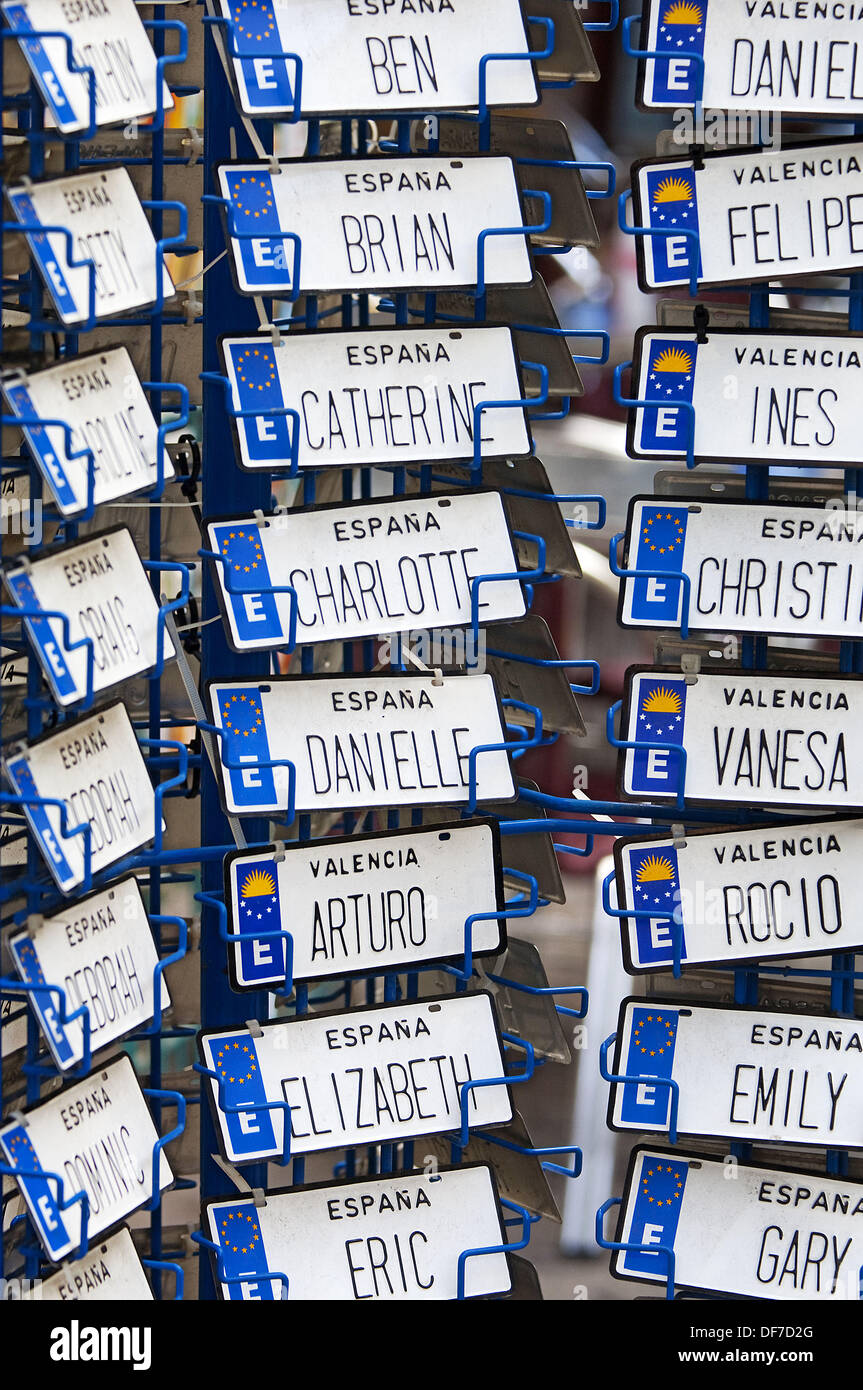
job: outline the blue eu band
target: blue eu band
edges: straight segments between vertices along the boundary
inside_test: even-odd
[[[672,234],[652,237],[653,273],[655,283],[680,283],[690,278],[690,257],[695,254],[695,244],[690,236],[673,234],[689,231],[698,233],[699,228],[696,189],[696,177],[693,169],[683,166],[646,171],[647,209],[647,226]],[[698,276],[703,272],[699,255]]]
[[[642,399],[657,403],[655,408],[643,409],[639,412],[639,432],[638,445],[641,450],[653,450],[671,453],[685,453],[689,444],[692,418],[690,411],[677,408],[682,403],[692,404],[694,394],[698,341],[650,338],[647,369],[643,376]]]
[[[289,62],[279,56],[284,50],[273,5],[266,0],[231,0],[230,13],[234,36],[234,48],[243,76],[249,106],[263,109],[292,106],[295,101]]]
[[[630,568],[646,572],[644,577],[631,580],[631,619],[674,625],[681,620],[684,585],[678,580],[663,580],[661,574],[678,575],[683,574],[688,513],[687,507],[645,505],[641,509],[634,551],[630,553]]]
[[[689,1163],[654,1154],[644,1154],[639,1157],[640,1166],[637,1176],[637,1190],[628,1231],[625,1236],[626,1241],[639,1245],[673,1248],[682,1208]],[[625,1259],[626,1272],[665,1276],[668,1272],[668,1261],[664,1253],[645,1251],[627,1251]]]
[[[657,747],[636,748],[632,754],[631,789],[635,794],[654,794],[675,795],[679,790],[682,776],[681,759],[679,752],[663,750],[661,744],[678,745],[683,743],[685,725],[687,690],[685,678],[670,676],[651,677],[637,676],[634,681],[635,707],[635,724],[631,734],[632,741],[638,744],[661,745]]]
[[[629,1046],[623,1069],[624,1074],[635,1077],[644,1077],[643,1081],[624,1083],[620,1115],[624,1123],[640,1123],[652,1128],[665,1126],[670,1112],[671,1087],[651,1084],[651,1079],[670,1079],[672,1075],[679,1015],[675,1009],[636,1006],[632,1008]]]
[[[268,1271],[267,1257],[256,1209],[253,1202],[239,1202],[230,1206],[220,1206],[216,1212],[216,1234],[221,1253],[220,1276],[231,1280],[248,1278],[245,1293],[243,1284],[231,1282],[226,1285],[227,1297],[232,1301],[242,1301],[245,1297],[263,1301],[274,1301],[275,1296],[272,1281],[254,1278]]]
[[[43,1031],[60,1066],[65,1067],[73,1062],[75,1054],[67,1033],[60,1020],[56,1004],[57,995],[46,992],[34,992],[31,996],[33,1007],[39,1018]],[[10,949],[16,961],[19,972],[26,983],[33,985],[46,985],[45,976],[33,941],[25,937],[10,943]]]
[[[30,426],[25,427],[25,432],[38,464],[56,497],[60,506],[66,508],[74,507],[78,500],[76,494],[60,461],[57,457],[48,432],[44,426]],[[10,404],[17,415],[30,418],[37,414],[28,390],[22,385],[14,385],[6,388]]]
[[[244,435],[249,461],[255,463],[287,463],[291,457],[291,428],[288,416],[267,416],[266,411],[283,408],[285,404],[273,348],[258,344],[232,344],[229,350],[236,381],[235,391],[239,409],[255,411],[255,416],[241,419],[239,425]]]
[[[638,963],[642,965],[671,965],[674,960],[674,939],[670,919],[678,907],[680,894],[677,851],[672,847],[664,846],[660,849],[627,849],[633,896],[633,906],[640,913],[650,913],[635,918]],[[685,940],[681,929],[681,959],[685,959]]]
[[[44,1244],[54,1257],[68,1249],[71,1238],[54,1195],[57,1185],[45,1177],[38,1176],[43,1169],[25,1128],[20,1125],[4,1132],[3,1143],[13,1168],[34,1172],[37,1176],[23,1177],[17,1179],[27,1198],[34,1219],[41,1233]]]
[[[220,1081],[217,1102],[224,1113],[223,1124],[227,1134],[231,1153],[239,1162],[246,1156],[277,1151],[271,1110],[252,1108],[257,1104],[266,1105],[267,1099],[254,1040],[250,1034],[233,1033],[223,1038],[213,1037],[206,1040],[210,1068],[215,1071]],[[230,1106],[248,1107],[237,1113],[230,1113]]]
[[[77,122],[76,113],[62,84],[60,76],[55,69],[39,39],[27,39],[22,44],[41,90],[59,126],[66,126]],[[4,12],[10,28],[17,33],[26,33],[34,30],[25,6],[15,5],[7,8]]]
[[[18,793],[30,800],[24,809],[34,833],[50,863],[61,887],[69,886],[74,880],[75,875],[64,853],[59,840],[49,820],[47,806],[38,803],[39,793],[31,770],[26,758],[17,758],[8,765],[9,775]]]
[[[40,267],[43,276],[61,315],[68,317],[79,316],[79,306],[68,284],[52,248],[47,233],[27,233],[33,255]],[[31,197],[25,192],[9,192],[8,197],[16,215],[21,222],[32,225],[41,223]],[[80,312],[86,311],[86,306]]]
[[[265,859],[256,861],[234,862],[232,866],[234,881],[234,899],[237,904],[239,933],[250,937],[249,941],[240,943],[238,948],[240,959],[239,977],[245,985],[270,983],[274,980],[283,978],[285,966],[284,941],[279,939],[259,941],[252,939],[255,933],[271,933],[282,929],[280,896],[276,864],[272,860]]]
[[[232,686],[214,692],[222,727],[225,733],[224,746],[225,761],[229,763],[243,762],[247,767],[229,767],[228,774],[234,804],[242,808],[272,807],[277,801],[273,766],[265,766],[271,758],[260,690],[256,687],[243,688]]]
[[[55,635],[48,618],[27,618],[27,623],[33,640],[41,655],[41,662],[59,698],[75,697],[77,686],[65,660],[63,646]],[[41,607],[30,577],[26,573],[10,576],[8,582],[22,607],[33,609]]]
[[[291,271],[284,238],[279,236],[280,228],[272,177],[264,168],[247,168],[242,171],[228,171],[227,184],[231,232],[240,234],[236,241],[247,283],[252,287],[282,284],[289,289],[291,284]]]
[[[700,99],[700,63],[688,61],[694,53],[703,57],[709,0],[700,0],[696,3],[690,3],[686,0],[662,0],[658,17],[655,51],[669,56],[654,61],[653,72],[652,100],[658,103],[671,102],[678,105],[694,105]]]
[[[281,622],[274,593],[265,591],[273,589],[260,531],[255,522],[234,523],[214,528],[215,547],[224,560],[223,573],[226,599],[232,611],[238,638],[241,642],[263,639],[276,640],[283,636]],[[260,582],[263,591],[254,591],[255,582]]]

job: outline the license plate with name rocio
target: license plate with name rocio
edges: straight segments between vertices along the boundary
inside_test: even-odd
[[[62,1269],[40,1283],[35,1290],[21,1293],[22,1301],[100,1302],[105,1301],[152,1301],[153,1293],[128,1228],[124,1227],[100,1244],[95,1244],[81,1260],[64,1262]]]

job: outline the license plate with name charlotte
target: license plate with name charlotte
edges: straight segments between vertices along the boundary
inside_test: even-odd
[[[648,1248],[614,1253],[610,1266],[615,1277],[665,1283],[668,1260],[651,1247],[663,1246],[674,1251],[676,1288],[697,1292],[714,1292],[733,1297],[785,1300],[859,1301],[863,1243],[860,1218],[863,1213],[863,1185],[845,1179],[737,1162],[730,1173],[728,1163],[701,1155],[637,1148],[631,1157],[616,1240]]]
[[[499,829],[496,820],[457,821],[447,828],[409,829],[292,845],[256,853],[240,851],[225,860],[225,893],[231,933],[248,938],[229,947],[233,988],[256,990],[285,982],[285,940],[256,938],[255,933],[291,932],[293,980],[340,977],[367,970],[388,970],[464,956],[466,920],[475,914],[499,913],[504,907]],[[497,953],[504,944],[503,922],[479,919],[472,924],[471,941],[474,955]]]
[[[795,672],[779,675],[707,672],[689,678],[677,672],[631,668],[627,673],[622,737],[637,746],[622,750],[622,789],[625,796],[668,799],[684,788],[688,800],[802,808],[849,809],[863,807],[863,686],[856,676],[831,677]],[[685,769],[680,749],[686,753]]]
[[[211,682],[207,690],[214,722],[225,732],[220,742],[220,776],[226,807],[233,814],[258,814],[288,810],[292,777],[295,783],[294,810],[303,811],[467,802],[470,798],[472,749],[505,742],[503,716],[491,676],[442,676],[437,684],[433,675],[380,674],[364,676],[271,678],[267,683]],[[478,800],[507,800],[516,794],[508,754],[503,748],[481,752],[473,759]]]
[[[636,237],[640,288],[647,290],[690,282],[690,255],[698,266],[697,279],[702,285],[780,280],[816,273],[838,273],[863,266],[863,142],[851,139],[792,146],[782,150],[704,155],[702,167],[696,170],[691,159],[640,162],[633,166],[632,179],[636,225],[649,227],[657,235]]]
[[[288,468],[297,431],[296,459],[299,468],[347,467],[474,458],[475,448],[475,407],[485,402],[522,401],[524,392],[511,328],[492,326],[458,328],[395,328],[282,335],[277,346],[258,337],[223,338],[220,344],[235,411],[255,411],[253,416],[234,419],[241,465],[249,469]],[[480,457],[528,457],[532,446],[523,408],[494,405],[480,414]],[[267,409],[295,409],[299,423],[287,415],[267,415]]]
[[[690,833],[676,844],[672,838],[620,839],[614,844],[619,905],[640,914],[621,920],[625,968],[632,974],[670,967],[674,962],[674,933],[670,918],[673,913],[682,930],[680,950],[682,964],[719,964],[863,949],[863,928],[855,907],[859,891],[859,865],[863,849],[863,820],[837,821],[718,832]]]
[[[128,1228],[123,1227],[103,1243],[93,1246],[82,1259],[65,1263],[60,1271],[40,1283],[35,1290],[21,1293],[22,1301],[98,1302],[103,1301],[153,1301],[153,1294]]]
[[[77,1084],[65,1088],[0,1130],[0,1146],[10,1166],[22,1172],[17,1180],[37,1232],[49,1259],[56,1263],[80,1245],[82,1229],[82,1203],[72,1203],[63,1211],[57,1201],[57,1184],[42,1174],[57,1173],[63,1180],[63,1201],[82,1191],[89,1199],[88,1239],[93,1239],[153,1197],[153,1149],[159,1139],[130,1058],[123,1055]],[[174,1180],[166,1157],[159,1153],[159,1191],[164,1190]]]
[[[226,201],[232,260],[239,290],[248,294],[274,294],[451,288],[475,285],[483,258],[486,284],[526,284],[532,279],[532,265],[523,228],[525,224],[513,162],[509,157],[386,157],[353,160],[283,161],[275,174],[267,163],[226,165],[217,168],[219,191]],[[507,228],[507,234],[480,239],[482,231],[493,228]]]
[[[202,1062],[217,1075],[208,1082],[224,1153],[232,1163],[245,1163],[283,1154],[285,1124],[290,1123],[290,1152],[295,1155],[461,1129],[461,1090],[467,1081],[504,1076],[503,1057],[491,995],[483,992],[292,1019],[264,1025],[256,1038],[246,1028],[200,1034]],[[503,1084],[471,1089],[467,1094],[467,1119],[472,1128],[506,1123],[513,1116],[508,1088]]]
[[[671,1079],[679,1086],[677,1128],[678,1134],[836,1148],[863,1149],[863,1122],[859,1102],[863,1080],[863,1025],[857,1021],[823,1016],[627,999],[621,1004],[612,1072],[634,1079],[612,1085],[607,1119],[612,1129],[668,1132],[671,1118]]]

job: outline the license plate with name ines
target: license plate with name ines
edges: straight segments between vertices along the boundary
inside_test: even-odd
[[[831,677],[795,672],[779,675],[703,672],[694,678],[669,671],[629,669],[621,737],[637,746],[622,751],[622,791],[627,796],[669,799],[684,785],[687,800],[801,808],[849,809],[863,807],[863,686],[856,676]],[[680,747],[686,753],[685,772]]]
[[[2,767],[14,791],[31,800],[23,808],[36,843],[61,891],[70,892],[86,880],[85,835],[70,833],[78,826],[89,826],[91,873],[95,874],[144,846],[155,834],[155,794],[127,711],[120,701],[68,724],[7,757]],[[65,803],[67,834],[63,834],[60,806],[40,804],[40,799],[57,799]]]
[[[289,468],[295,433],[298,429],[297,463],[300,468],[347,467],[451,459],[473,459],[475,451],[474,410],[482,402],[520,401],[525,396],[511,328],[491,326],[457,328],[396,328],[283,334],[277,346],[258,337],[223,338],[220,345],[235,411],[254,410],[254,416],[234,419],[241,466],[251,469]],[[480,419],[480,453],[482,457],[529,457],[531,445],[524,409],[501,406],[482,411]],[[291,416],[267,415],[267,410],[287,408],[297,411],[299,425]]]
[[[643,161],[633,166],[632,176],[635,225],[647,227],[660,234],[635,238],[640,285],[643,291],[690,282],[690,253],[698,267],[697,281],[704,285],[788,279],[808,274],[839,273],[863,266],[863,142],[852,139],[790,146],[781,150],[704,155],[702,168],[695,170],[691,159]],[[686,233],[697,233],[699,243]]]
[[[471,798],[471,750],[505,742],[503,718],[494,682],[490,676],[443,676],[436,685],[434,675],[381,674],[364,676],[271,678],[267,683],[210,682],[208,694],[213,720],[224,732],[221,742],[220,777],[225,804],[230,814],[258,814],[289,810],[291,779],[295,782],[294,810],[299,811],[421,804],[462,804]],[[480,752],[474,760],[476,792],[480,801],[512,799],[515,789],[508,754],[503,748]]]
[[[486,284],[528,284],[533,274],[525,234],[519,231],[525,224],[513,162],[509,157],[387,156],[352,160],[283,161],[275,174],[267,163],[221,165],[217,171],[220,194],[226,201],[232,260],[239,291],[249,294],[272,294],[451,288],[476,285],[483,257]],[[513,231],[480,241],[482,231],[498,227]],[[297,285],[294,278],[298,255],[300,268]]]
[[[158,251],[151,227],[125,166],[96,172],[72,175],[6,191],[16,219],[27,225],[67,227],[72,237],[72,259],[95,265],[94,313],[97,319],[110,318],[133,309],[146,307],[156,302],[160,285],[164,298],[174,295],[173,285],[162,255]],[[59,232],[41,231],[26,234],[32,253],[63,325],[85,322],[91,311],[90,290],[91,273],[87,266],[71,265],[67,239]]]
[[[290,641],[292,609],[296,608],[296,642],[300,644],[353,639],[412,629],[433,630],[463,627],[471,623],[474,582],[481,574],[514,576],[479,585],[477,614],[481,625],[521,617],[526,611],[524,593],[516,577],[518,566],[501,494],[492,491],[319,506],[278,513],[258,520],[253,516],[208,524],[209,548],[224,558],[213,566],[232,647],[237,651],[264,650],[286,645]]]
[[[56,1201],[57,1185],[40,1174],[55,1173],[62,1177],[64,1201],[82,1191],[89,1199],[88,1239],[92,1239],[153,1198],[153,1149],[159,1138],[130,1058],[124,1055],[77,1083],[58,1092],[0,1130],[0,1149],[11,1167],[35,1174],[16,1179],[48,1258],[57,1263],[81,1244],[82,1203],[72,1203],[63,1211]],[[174,1178],[164,1153],[159,1154],[159,1191],[170,1185]]]
[[[251,116],[294,113],[297,97],[304,117],[361,112],[370,114],[464,109],[479,106],[482,58],[489,50],[489,35],[493,32],[495,52],[519,55],[531,51],[519,0],[353,0],[260,0],[255,7],[220,0],[221,13],[235,23],[232,66],[242,111]],[[486,64],[486,101],[490,105],[534,105],[538,98],[536,80],[529,58]],[[301,96],[298,90],[298,58],[302,63]]]
[[[268,1193],[264,1205],[256,1208],[252,1199],[209,1203],[205,1209],[209,1238],[220,1247],[221,1257],[215,1276],[245,1282],[218,1283],[223,1298],[236,1301],[281,1299],[284,1281],[267,1279],[269,1271],[278,1271],[288,1278],[290,1299],[332,1301],[433,1301],[457,1299],[459,1258],[465,1250],[488,1250],[505,1244],[493,1171],[486,1165],[467,1165],[424,1173],[403,1173],[332,1184],[312,1184],[298,1191]],[[470,1257],[465,1263],[464,1296],[470,1298],[508,1291],[511,1284],[506,1254],[502,1251]]]
[[[703,342],[690,331],[640,329],[636,337],[633,385],[636,399],[655,402],[655,407],[630,410],[626,451],[633,457],[685,457],[691,439],[695,461],[798,464],[813,467],[851,466],[863,460],[857,408],[863,376],[863,336],[711,329]]]
[[[274,849],[228,855],[225,862],[225,893],[231,933],[248,938],[228,948],[234,989],[259,989],[285,982],[285,941],[256,939],[255,932],[290,931],[293,941],[292,975],[295,981],[340,977],[367,970],[389,970],[431,961],[447,961],[464,956],[466,920],[475,914],[496,913],[504,907],[499,829],[496,820],[457,821],[445,828],[411,829],[285,846],[283,854]],[[474,955],[498,953],[505,941],[502,921],[474,921],[470,935]]]
[[[158,480],[158,429],[126,348],[114,348],[72,359],[33,374],[10,374],[1,385],[10,410],[17,416],[66,421],[72,434],[69,448],[64,429],[53,425],[24,427],[27,445],[62,514],[68,516],[87,508],[90,470],[95,506],[155,485]],[[163,450],[162,477],[169,482],[175,473],[167,450]],[[93,457],[70,458],[68,454],[90,450]]]
[[[619,906],[646,915],[622,919],[622,943],[626,969],[634,974],[674,965],[674,933],[669,917],[674,913],[682,929],[681,956],[682,964],[721,964],[863,949],[863,928],[855,908],[859,885],[858,867],[863,849],[863,820],[833,821],[707,833],[689,833],[677,845],[672,838],[620,839],[614,844]]]
[[[158,605],[129,530],[120,527],[62,548],[5,573],[5,583],[18,607],[65,613],[72,644],[89,639],[91,648],[68,648],[64,639],[64,625],[59,617],[25,618],[26,627],[55,700],[64,707],[85,698],[88,692],[88,651],[92,651],[92,692],[98,694],[121,682],[155,667],[161,646],[162,660],[171,660],[175,654],[173,642],[163,626],[159,643]]]
[[[128,1228],[124,1227],[103,1243],[94,1245],[82,1259],[65,1263],[60,1271],[41,1282],[36,1289],[21,1293],[21,1301],[84,1301],[88,1302],[133,1300],[153,1301],[153,1294]]]
[[[330,1015],[305,1016],[264,1025],[256,1038],[246,1028],[200,1034],[202,1062],[218,1075],[209,1081],[215,1116],[225,1154],[234,1163],[246,1163],[284,1153],[284,1129],[290,1108],[290,1150],[300,1154],[460,1130],[462,1089],[465,1081],[501,1077],[505,1069],[491,995],[482,992],[409,1003],[367,1007]],[[506,1084],[471,1089],[467,1094],[467,1118],[471,1128],[506,1123],[513,1114]],[[276,1102],[273,1109],[253,1108]]]
[[[612,1129],[667,1132],[671,1124],[671,1079],[679,1085],[677,1132],[684,1136],[713,1136],[746,1141],[779,1142],[833,1148],[863,1149],[863,1122],[859,1102],[863,1077],[863,1025],[859,1021],[813,1015],[628,999],[621,1005],[612,1071],[634,1080],[612,1084],[607,1119]]]
[[[637,1148],[631,1157],[616,1240],[649,1248],[612,1254],[611,1271],[617,1278],[666,1283],[667,1258],[650,1247],[664,1246],[674,1251],[676,1288],[717,1293],[733,1297],[785,1300],[859,1301],[860,1268],[863,1261],[863,1185],[845,1179],[745,1163],[735,1163],[731,1181],[728,1163],[701,1155]]]
[[[779,633],[803,637],[859,638],[863,633],[863,516],[827,508],[747,502],[680,502],[656,497],[632,499],[627,526],[625,567],[645,572],[645,577],[621,580],[619,617],[625,627],[681,627],[684,612],[693,631]],[[687,606],[684,585],[676,576],[685,575],[690,581]]]

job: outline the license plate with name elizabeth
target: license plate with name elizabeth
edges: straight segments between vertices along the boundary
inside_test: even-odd
[[[225,1154],[231,1162],[244,1163],[283,1155],[286,1122],[290,1124],[290,1152],[296,1155],[461,1129],[462,1090],[466,1081],[503,1077],[503,1057],[491,995],[482,992],[291,1019],[263,1025],[257,1038],[247,1028],[201,1034],[202,1062],[217,1075],[209,1080],[216,1120]],[[503,1084],[469,1089],[465,1109],[470,1128],[506,1123],[513,1116],[508,1088]]]

